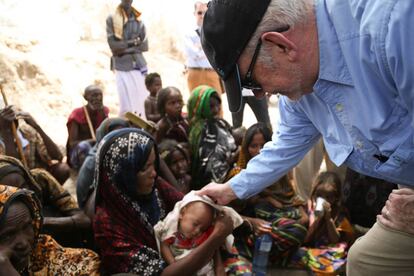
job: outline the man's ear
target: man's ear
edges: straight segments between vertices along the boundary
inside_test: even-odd
[[[276,47],[278,47],[280,53],[286,53],[289,60],[290,61],[296,61],[298,57],[298,49],[295,43],[293,42],[289,39],[283,34],[279,32],[267,32],[262,35],[261,40],[262,38],[262,43],[267,42],[273,43]]]

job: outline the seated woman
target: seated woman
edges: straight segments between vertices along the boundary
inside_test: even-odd
[[[190,130],[189,139],[192,157],[192,188],[198,190],[207,184],[212,181],[219,183],[224,182],[227,174],[232,167],[238,153],[234,138],[231,131],[231,127],[225,120],[220,118],[221,102],[219,94],[212,88],[208,86],[202,85],[194,89],[188,101],[188,111],[190,123]]]
[[[51,236],[39,234],[41,229],[42,222],[41,209],[41,205],[32,191],[17,188],[0,184],[0,275],[99,275],[99,270],[100,262],[97,254],[87,249],[63,248]]]
[[[129,123],[122,118],[114,117],[116,118],[106,118],[96,130],[96,143],[89,152],[84,161],[79,171],[79,172],[76,184],[76,190],[77,200],[80,208],[83,210],[87,202],[94,189],[93,181],[95,168],[95,164],[97,148],[99,143],[105,135],[112,131],[117,129],[129,127]]]
[[[277,265],[286,266],[292,253],[294,253],[303,241],[307,231],[306,227],[308,222],[308,217],[305,211],[304,202],[296,193],[289,178],[285,176],[278,181],[264,190],[264,191],[246,201],[241,202],[237,202],[237,208],[244,217],[245,222],[250,228],[236,236],[236,245],[241,254],[249,258],[253,258],[254,241],[258,235],[265,233],[270,233],[273,239],[273,244],[270,256],[272,263]],[[228,180],[245,168],[249,160],[258,154],[266,142],[271,140],[272,131],[263,123],[256,123],[247,130],[242,143],[242,147],[236,167],[229,172]]]
[[[204,266],[207,260],[211,258],[233,229],[230,218],[226,216],[217,218],[214,228],[211,234],[199,247],[186,257],[169,265],[160,257],[157,247],[153,227],[172,210],[176,202],[182,199],[182,195],[162,179],[157,177],[159,160],[157,147],[153,138],[143,130],[129,128],[114,131],[104,137],[100,144],[97,157],[97,172],[95,181],[98,185],[96,195],[96,209],[94,221],[95,241],[100,250],[103,269],[107,274],[122,273],[134,273],[140,275],[191,275]]]
[[[349,220],[347,212],[342,202],[341,189],[341,182],[338,176],[332,172],[322,172],[315,179],[310,199],[308,203],[309,220],[310,220],[308,233],[305,239],[305,247],[300,248],[293,258],[292,264],[297,267],[311,269],[316,275],[336,275],[345,269],[347,251],[354,239],[353,229]],[[320,202],[318,207],[317,201]]]
[[[34,169],[29,171],[22,165],[20,161],[12,157],[6,156],[0,156],[0,183],[4,183],[10,186],[14,186],[20,188],[25,188],[34,191],[42,204],[43,208],[43,213],[45,217],[43,223],[43,231],[53,236],[60,243],[66,246],[77,247],[84,246],[83,241],[88,238],[88,233],[91,233],[91,224],[90,220],[79,208],[74,198],[46,171],[42,169]]]

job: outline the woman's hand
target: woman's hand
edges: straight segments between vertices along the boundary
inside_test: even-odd
[[[215,226],[213,232],[214,233],[223,237],[226,237],[232,233],[233,229],[233,222],[230,217],[221,212],[217,217],[215,221]]]
[[[0,275],[20,275],[16,270],[12,264],[10,259],[13,253],[11,249],[8,247],[1,247],[0,245]]]
[[[252,225],[253,229],[253,232],[257,235],[261,235],[265,233],[270,233],[272,229],[271,225],[270,227],[270,222],[267,221],[262,219],[257,218],[253,218],[249,217],[248,219],[247,217],[248,222]]]

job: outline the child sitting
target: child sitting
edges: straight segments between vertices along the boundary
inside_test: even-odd
[[[145,80],[145,84],[147,89],[150,93],[146,99],[144,104],[146,117],[147,119],[156,123],[161,119],[161,116],[158,111],[157,106],[157,93],[162,87],[162,83],[160,75],[157,73],[151,73],[146,76]]]
[[[188,173],[189,171],[189,157],[187,152],[185,148],[174,140],[169,139],[165,139],[159,146],[160,155],[173,174],[177,181],[176,189],[185,194],[186,194],[190,191],[191,177]]]
[[[205,241],[213,231],[214,227],[214,221],[217,215],[225,214],[227,216],[231,217],[234,228],[238,226],[242,223],[241,217],[232,209],[214,204],[210,198],[197,196],[194,192],[190,192],[180,202],[176,203],[173,211],[168,214],[166,218],[155,225],[154,229],[159,246],[161,255],[168,264],[175,262],[189,254],[194,249]],[[213,258],[203,268],[198,271],[197,275],[225,275],[225,266],[221,258],[220,252],[217,251]],[[233,240],[233,236],[231,235],[226,238],[226,248],[231,251]]]
[[[267,188],[259,194],[245,201],[237,201],[232,203],[239,210],[250,229],[236,236],[236,245],[241,254],[249,258],[253,258],[253,247],[256,236],[265,233],[270,233],[273,240],[273,244],[270,256],[273,264],[286,265],[291,254],[295,252],[306,236],[306,226],[308,222],[308,218],[304,207],[305,203],[297,194],[289,178],[285,175],[279,180]],[[272,133],[271,129],[263,123],[256,123],[247,129],[246,133],[243,139],[242,146],[237,164],[228,175],[228,179],[239,173],[241,170],[246,168],[248,162],[260,152],[266,142],[270,141]]]
[[[311,194],[311,198],[308,202],[309,222],[309,228],[308,233],[305,239],[305,245],[310,246],[300,248],[293,258],[293,262],[296,266],[308,268],[317,273],[324,275],[336,275],[340,270],[345,268],[347,250],[354,239],[353,229],[349,221],[347,213],[342,203],[341,194],[341,183],[339,178],[334,172],[321,172],[315,180]]]
[[[161,115],[161,119],[157,124],[158,130],[156,135],[156,139],[157,143],[161,143],[163,139],[167,138],[175,140],[178,142],[188,143],[188,138],[189,126],[187,120],[182,116],[183,100],[181,92],[175,87],[167,87],[162,89],[158,92],[157,99],[157,106],[158,110]]]

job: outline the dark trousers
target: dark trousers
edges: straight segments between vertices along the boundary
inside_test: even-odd
[[[242,104],[240,110],[237,112],[232,113],[232,117],[233,127],[236,128],[242,126],[243,120],[244,108],[246,103],[249,105],[255,115],[256,118],[258,122],[260,122],[264,123],[270,127],[271,129],[271,126],[268,109],[267,97],[259,98],[261,99],[254,97],[256,96],[244,96],[246,97],[242,97]]]

